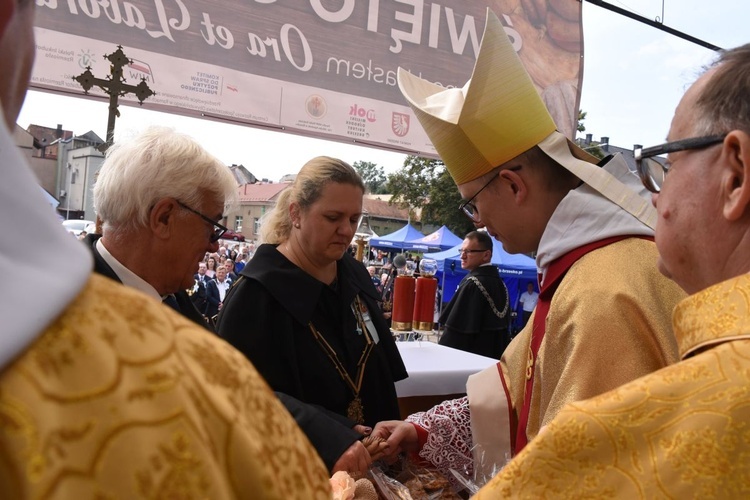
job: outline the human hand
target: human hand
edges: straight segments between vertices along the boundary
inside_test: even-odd
[[[419,442],[417,432],[414,426],[408,422],[397,420],[392,421],[384,421],[377,423],[371,435],[387,440],[388,446],[385,457],[386,461],[394,461],[400,452],[413,452],[418,451]]]
[[[333,466],[332,473],[340,471],[344,471],[355,474],[364,474],[369,468],[372,462],[370,455],[364,445],[358,440],[353,443],[339,458]]]
[[[356,424],[358,425],[354,425],[353,430],[364,436],[369,436],[372,432],[372,428],[367,426]]]

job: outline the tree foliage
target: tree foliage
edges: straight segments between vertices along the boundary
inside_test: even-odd
[[[424,224],[445,225],[458,236],[462,236],[473,229],[473,224],[457,209],[462,200],[460,194],[442,161],[415,156],[407,156],[403,168],[389,176],[386,186],[388,191],[393,195],[391,202],[402,208],[408,208],[413,215],[414,209],[421,208],[421,219]]]
[[[586,118],[587,114],[588,113],[584,111],[579,109],[578,115],[577,130],[579,132],[584,132],[586,129],[584,124],[583,123]]]
[[[383,168],[372,162],[355,161],[352,166],[361,176],[366,187],[368,193],[375,194],[382,194],[386,192],[386,176]]]

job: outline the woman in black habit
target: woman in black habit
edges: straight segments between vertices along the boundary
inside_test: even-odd
[[[274,209],[264,218],[261,228],[262,244],[245,268],[226,299],[217,324],[217,332],[250,359],[272,388],[309,404],[317,405],[346,418],[350,427],[359,424],[372,427],[378,421],[400,419],[394,382],[407,377],[407,373],[389,329],[378,306],[379,296],[364,265],[349,255],[347,251],[361,218],[364,184],[355,170],[343,161],[327,157],[316,157],[303,166],[292,186],[281,193]]]

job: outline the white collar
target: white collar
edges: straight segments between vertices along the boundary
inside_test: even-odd
[[[547,267],[556,259],[581,246],[611,237],[630,235],[653,236],[653,231],[639,220],[586,184],[569,192],[557,207],[546,227],[541,239],[536,259],[537,266],[541,273],[545,276]],[[631,172],[619,152],[602,167],[627,186],[644,198],[650,196],[638,178]]]
[[[13,287],[5,286],[0,289],[0,370],[26,349],[70,304],[78,295],[90,278],[93,268],[92,256],[85,246],[66,231],[45,199],[37,182],[3,121],[0,125],[0,171],[4,178],[0,185],[0,230],[5,236],[0,239],[0,273],[8,283],[14,283]],[[0,105],[0,116],[4,115]]]
[[[153,286],[134,273],[117,260],[106,248],[101,238],[99,238],[96,243],[98,251],[103,259],[112,269],[121,281],[123,285],[134,288],[157,300],[161,301],[164,299]]]

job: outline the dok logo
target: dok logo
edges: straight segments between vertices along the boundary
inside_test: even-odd
[[[375,113],[375,109],[366,109],[355,104],[350,107],[350,116],[354,116],[364,118],[369,122],[375,122],[376,120]]]

